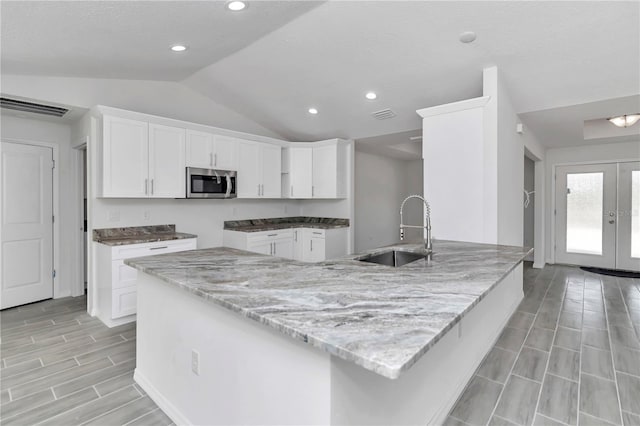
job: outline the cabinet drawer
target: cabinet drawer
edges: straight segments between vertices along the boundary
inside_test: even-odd
[[[310,237],[315,238],[325,238],[325,230],[323,229],[305,229],[305,230]]]
[[[125,265],[123,259],[119,260],[112,261],[112,289],[127,287],[135,287],[137,278],[137,270],[129,266]]]
[[[118,318],[134,314],[136,313],[137,305],[137,289],[135,285],[131,287],[126,287],[112,290],[112,319]]]
[[[112,250],[112,260],[154,255],[158,254],[169,253],[188,250],[196,248],[196,239],[187,239],[183,240],[175,240],[150,243],[126,245],[114,247]]]
[[[278,239],[284,239],[293,237],[293,231],[290,229],[284,229],[286,230],[265,231],[263,232],[253,233],[247,237],[247,241],[250,242],[266,241],[267,240],[272,241]]]

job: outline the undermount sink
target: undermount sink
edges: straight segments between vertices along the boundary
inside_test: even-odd
[[[359,259],[359,261],[380,264],[395,267],[399,267],[404,265],[427,257],[427,254],[409,252],[405,251],[392,250],[381,253],[370,255]]]

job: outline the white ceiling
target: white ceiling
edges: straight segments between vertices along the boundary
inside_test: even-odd
[[[527,123],[547,146],[576,143],[575,132],[555,118],[554,109],[611,100],[601,105],[602,118],[625,106],[624,98],[640,93],[640,2],[528,2],[332,1],[328,3],[251,1],[245,13],[226,12],[223,2],[2,2],[2,71],[6,73],[177,80],[248,117],[288,139],[302,141],[338,137],[357,139],[412,130],[421,126],[414,110],[482,95],[482,68],[498,65],[517,111],[526,113]],[[398,115],[390,120],[375,120],[369,113],[389,107]],[[469,45],[458,42],[459,32],[475,31],[479,38]],[[178,56],[167,48],[178,41],[190,45],[192,49]],[[363,95],[368,89],[378,92],[378,101],[367,101]],[[321,111],[315,117],[306,112],[310,105]],[[599,118],[585,115],[581,120]]]

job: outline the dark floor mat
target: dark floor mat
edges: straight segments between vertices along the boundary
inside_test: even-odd
[[[640,278],[640,273],[637,272],[623,271],[607,269],[591,267],[581,267],[579,268],[585,271],[603,275],[619,277],[628,278]]]

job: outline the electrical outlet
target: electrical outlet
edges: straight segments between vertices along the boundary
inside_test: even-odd
[[[145,210],[143,214],[143,219],[147,221],[150,220],[151,215],[150,212],[151,211]]]
[[[108,220],[111,222],[116,222],[120,220],[120,212],[116,210],[110,210],[108,213]]]
[[[200,356],[199,352],[194,349],[192,349],[191,360],[191,368],[193,373],[197,375],[200,375],[200,366],[199,359],[200,361]]]

